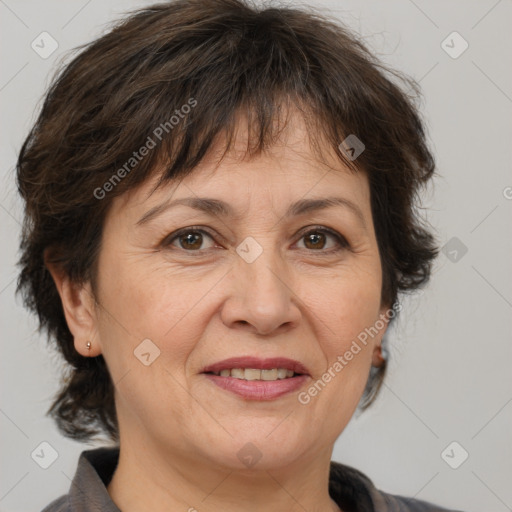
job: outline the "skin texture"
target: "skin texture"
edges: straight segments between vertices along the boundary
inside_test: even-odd
[[[346,352],[362,330],[371,327],[389,307],[380,303],[382,274],[371,212],[368,180],[364,173],[348,171],[326,146],[321,162],[312,150],[301,117],[292,115],[278,142],[263,154],[243,159],[247,143],[247,124],[239,123],[235,146],[219,164],[215,150],[184,180],[166,184],[150,195],[154,180],[115,199],[105,223],[99,260],[96,301],[89,284],[77,288],[58,269],[50,268],[61,295],[68,324],[74,336],[76,350],[85,356],[104,356],[116,387],[116,405],[120,427],[120,461],[108,491],[122,512],[153,510],[248,511],[316,511],[339,510],[329,496],[327,484],[333,444],[349,421],[362,395],[371,365],[380,364],[380,345],[386,324],[306,406],[298,402],[297,391],[271,401],[246,400],[212,384],[200,371],[207,365],[233,356],[286,357],[305,363],[311,374],[302,391],[318,380]],[[150,209],[166,201],[190,196],[218,198],[232,205],[236,216],[223,218],[178,205],[138,227],[137,222]],[[294,201],[332,196],[348,198],[360,209],[364,223],[347,207],[337,206],[285,219],[286,208]],[[148,337],[160,349],[160,355],[150,366],[143,365],[133,352]],[[254,262],[248,264],[235,250],[250,235],[264,250]],[[262,458],[249,469],[237,458],[237,452],[249,442],[256,446]],[[171,234],[190,225],[208,232],[202,239],[172,238]],[[314,230],[320,227],[331,228],[349,241],[346,248],[333,237]],[[311,231],[321,236],[318,242],[304,236]],[[93,345],[89,352],[85,346],[89,339]],[[224,149],[219,139],[217,149]]]

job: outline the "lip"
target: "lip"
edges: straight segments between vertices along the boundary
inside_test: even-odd
[[[226,359],[207,366],[202,370],[202,374],[213,383],[223,389],[231,392],[247,400],[257,400],[262,401],[273,400],[287,394],[298,390],[311,377],[308,370],[301,362],[287,358],[280,357],[263,359],[249,356],[243,356]],[[297,375],[293,377],[271,381],[267,381],[259,380],[249,381],[232,377],[224,377],[207,372],[219,372],[225,369],[232,369],[234,368],[242,368],[265,369],[282,368],[294,371]]]
[[[231,392],[245,399],[263,401],[273,400],[287,394],[299,390],[310,377],[307,375],[300,375],[280,380],[272,381],[248,381],[232,377],[224,377],[211,374],[203,374],[211,382],[223,389]]]
[[[282,368],[293,371],[298,374],[310,376],[309,370],[301,363],[295,360],[283,357],[267,358],[264,359],[250,356],[241,356],[239,357],[232,357],[207,366],[203,368],[202,373],[213,372],[219,372],[225,369],[241,368],[264,369]]]

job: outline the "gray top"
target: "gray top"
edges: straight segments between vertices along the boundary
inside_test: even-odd
[[[42,512],[121,512],[111,499],[106,488],[110,482],[117,465],[119,454],[119,448],[99,448],[91,450],[83,451],[80,456],[77,469],[68,494],[64,495],[50,503]],[[329,492],[332,498],[344,512],[462,512],[452,511],[418,500],[388,494],[377,490],[369,478],[354,468],[331,461]]]

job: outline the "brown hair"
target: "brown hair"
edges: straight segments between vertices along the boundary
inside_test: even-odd
[[[416,289],[429,279],[432,262],[438,251],[434,238],[416,212],[419,189],[434,175],[434,160],[426,142],[424,126],[414,101],[421,96],[415,81],[381,64],[351,31],[310,10],[284,7],[257,8],[241,0],[177,0],[140,9],[118,23],[112,30],[84,47],[53,79],[38,118],[22,146],[17,164],[18,188],[26,204],[18,285],[27,306],[38,314],[40,325],[56,343],[68,365],[62,386],[49,411],[64,435],[82,441],[103,432],[115,441],[119,440],[113,385],[103,357],[82,357],[74,348],[73,337],[67,325],[58,291],[45,263],[45,254],[77,283],[94,282],[103,223],[113,198],[140,185],[152,175],[160,162],[168,162],[159,183],[185,176],[201,161],[220,133],[232,134],[237,112],[247,113],[251,130],[251,155],[273,144],[284,101],[299,108],[308,124],[310,137],[322,136],[354,172],[365,171],[370,183],[372,212],[383,270],[382,302],[388,305],[396,303],[398,293]],[[386,366],[371,371],[363,400],[364,408],[376,397]],[[338,145],[351,134],[364,143],[365,150],[353,161]],[[158,147],[135,161],[133,152],[148,144],[157,137]]]

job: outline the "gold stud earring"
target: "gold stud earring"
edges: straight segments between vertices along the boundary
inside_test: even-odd
[[[86,344],[87,350],[89,350],[90,352],[91,348],[91,343],[89,340]]]

